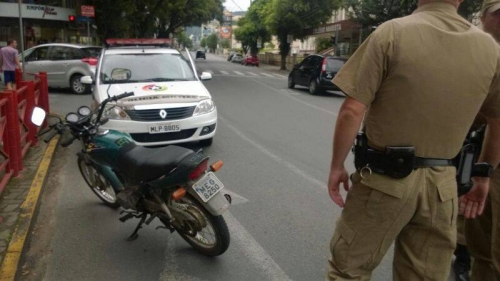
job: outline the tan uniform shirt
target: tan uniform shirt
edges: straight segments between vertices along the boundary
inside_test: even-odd
[[[489,117],[500,117],[500,49],[492,37],[475,27],[458,15],[455,8],[450,4],[439,2],[424,5],[409,16],[389,21],[378,27],[349,60],[335,78],[333,82],[348,95],[369,107],[365,120],[366,131],[370,144],[378,148],[389,146],[415,146],[416,155],[421,157],[451,159],[457,155],[478,111]]]

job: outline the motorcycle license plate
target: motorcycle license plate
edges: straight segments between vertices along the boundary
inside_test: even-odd
[[[175,123],[158,123],[160,124],[155,124],[149,125],[149,133],[152,134],[163,133],[172,132],[176,132],[181,131],[181,128],[179,124]]]
[[[197,193],[199,195],[203,202],[207,202],[219,192],[223,189],[223,185],[221,181],[211,172],[209,172],[201,179],[193,185],[193,188]]]

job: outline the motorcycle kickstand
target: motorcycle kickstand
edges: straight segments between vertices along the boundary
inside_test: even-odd
[[[143,228],[142,227],[142,225],[145,221],[147,217],[147,214],[145,213],[141,215],[141,217],[140,221],[134,231],[126,240],[129,241],[133,241],[137,239],[139,235],[138,234],[139,229]]]

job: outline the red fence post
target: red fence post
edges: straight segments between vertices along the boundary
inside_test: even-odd
[[[22,70],[18,68],[15,71],[15,77],[16,87],[19,88],[23,85],[21,85],[22,83]]]
[[[5,95],[9,100],[7,107],[7,136],[9,140],[8,143],[8,151],[10,159],[10,167],[12,168],[14,177],[17,177],[19,173],[22,169],[22,161],[21,163],[22,156],[20,138],[19,115],[18,110],[17,97],[17,93],[14,91],[6,91],[2,94]]]
[[[24,119],[24,124],[25,122],[27,129],[28,127],[28,135],[27,142],[30,142],[32,146],[36,145],[37,143],[36,135],[37,133],[37,127],[31,121],[31,117],[33,110],[35,106],[35,82],[33,81],[26,81],[27,90],[25,96],[26,94],[26,107]]]

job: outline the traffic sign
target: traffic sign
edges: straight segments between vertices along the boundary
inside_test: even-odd
[[[87,17],[95,17],[95,7],[91,5],[82,5],[81,8],[81,15]]]
[[[91,17],[81,16],[77,16],[76,18],[76,22],[79,23],[90,22],[94,22],[94,19],[90,18]]]

